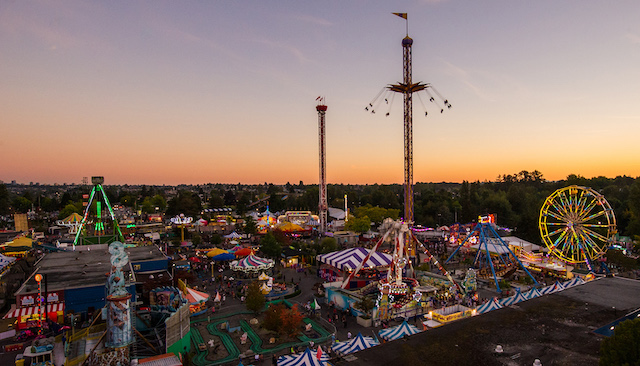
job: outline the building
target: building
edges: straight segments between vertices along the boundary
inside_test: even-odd
[[[106,290],[106,280],[111,270],[110,255],[106,244],[99,245],[76,246],[76,251],[49,252],[36,263],[34,272],[22,285],[16,293],[16,304],[4,318],[17,318],[19,328],[28,327],[30,321],[36,320],[38,311],[37,306],[37,300],[39,292],[46,297],[47,312],[50,319],[60,323],[64,322],[64,314],[75,313],[80,321],[86,319],[96,311],[105,306]],[[136,302],[136,285],[148,280],[149,275],[156,274],[171,275],[168,271],[168,258],[155,246],[139,246],[125,249],[129,256],[129,262],[123,269],[127,289],[132,295],[132,302]],[[43,275],[40,284],[36,281],[36,274]]]

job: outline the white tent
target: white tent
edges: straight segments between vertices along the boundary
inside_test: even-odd
[[[541,294],[545,295],[564,290],[564,288],[562,284],[558,281],[555,282],[555,283],[544,288],[540,291],[542,293]]]
[[[500,303],[496,298],[493,298],[492,300],[480,306],[476,309],[477,314],[483,314],[487,312],[499,309],[503,307]]]
[[[504,307],[504,306],[508,306],[516,304],[522,301],[526,301],[528,299],[519,291],[517,291],[513,296],[506,298],[504,298],[500,300],[500,304]]]
[[[291,355],[280,356],[277,363],[278,366],[325,366],[330,365],[328,362],[330,358],[327,354],[321,351],[313,351],[308,348],[304,352]],[[320,357],[318,359],[318,353],[320,353]]]
[[[338,342],[332,345],[333,351],[342,356],[363,350],[379,344],[379,342],[371,337],[365,337],[359,332],[356,337],[350,340],[342,342]]]
[[[345,217],[345,211],[337,208],[328,207],[328,212],[329,216],[335,219],[339,220],[343,220]]]
[[[224,236],[224,238],[231,239],[238,239],[242,238],[242,235],[239,234],[234,231],[230,234]]]
[[[567,281],[562,284],[565,289],[573,287],[579,285],[584,284],[585,282],[582,278],[578,277],[576,277],[571,280]]]
[[[409,324],[404,320],[403,323],[397,326],[391,328],[380,330],[379,333],[380,337],[388,341],[399,339],[405,336],[412,335],[420,332],[417,327]]]
[[[538,289],[536,288],[531,288],[530,290],[524,293],[523,294],[526,299],[532,299],[537,297],[542,296],[542,295]]]

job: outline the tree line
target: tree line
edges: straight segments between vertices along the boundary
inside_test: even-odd
[[[640,234],[640,178],[621,176],[613,178],[602,177],[587,178],[573,174],[561,181],[547,181],[539,171],[522,171],[515,174],[502,174],[494,182],[430,183],[416,183],[414,187],[414,216],[415,224],[429,227],[474,222],[479,215],[491,213],[496,215],[499,226],[512,228],[519,237],[535,242],[539,241],[538,218],[544,200],[557,189],[575,184],[591,188],[601,193],[611,205],[616,216],[619,233],[637,239]],[[299,210],[318,211],[318,185],[293,184],[277,185],[266,183],[257,185],[212,185],[171,187],[145,186],[134,189],[128,186],[109,186],[104,189],[112,204],[118,204],[133,208],[144,213],[163,213],[170,216],[182,213],[198,218],[204,208],[232,207],[239,216],[244,216],[249,212],[257,209],[263,211],[265,207],[252,205],[261,201],[268,203],[270,211]],[[364,226],[364,217],[376,224],[386,217],[398,218],[403,210],[403,186],[398,184],[382,185],[378,184],[362,185],[329,184],[327,188],[330,207],[344,208],[346,202],[351,214]],[[36,192],[28,189],[21,194],[12,194],[4,184],[0,184],[0,215],[26,211],[35,208],[47,212],[58,212],[60,218],[71,212],[82,212],[82,196],[90,188],[78,186],[61,194],[53,187],[48,190]]]

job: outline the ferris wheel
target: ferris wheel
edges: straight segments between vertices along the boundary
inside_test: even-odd
[[[560,259],[571,264],[586,263],[591,269],[591,262],[603,256],[613,240],[616,233],[616,220],[613,210],[607,200],[601,194],[590,188],[573,185],[557,190],[546,199],[540,211],[539,226],[542,239],[551,253]]]

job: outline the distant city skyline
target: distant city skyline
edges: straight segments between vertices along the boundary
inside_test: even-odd
[[[93,2],[73,1],[2,2],[0,8],[0,176],[3,182],[80,183],[83,176],[104,175],[106,184],[247,184],[318,183],[317,95],[326,97],[327,179],[330,184],[403,184],[402,97],[396,98],[389,109],[373,115],[363,109],[383,87],[402,80],[402,39],[405,35],[405,21],[391,13],[408,12],[409,36],[413,38],[413,80],[431,83],[453,106],[442,113],[426,101],[428,118],[421,101],[414,100],[414,182],[494,181],[499,175],[538,170],[548,180],[561,180],[572,174],[590,177],[640,176],[640,155],[637,148],[640,129],[640,22],[640,3],[634,1],[490,2],[431,0],[384,2],[222,2]]]

